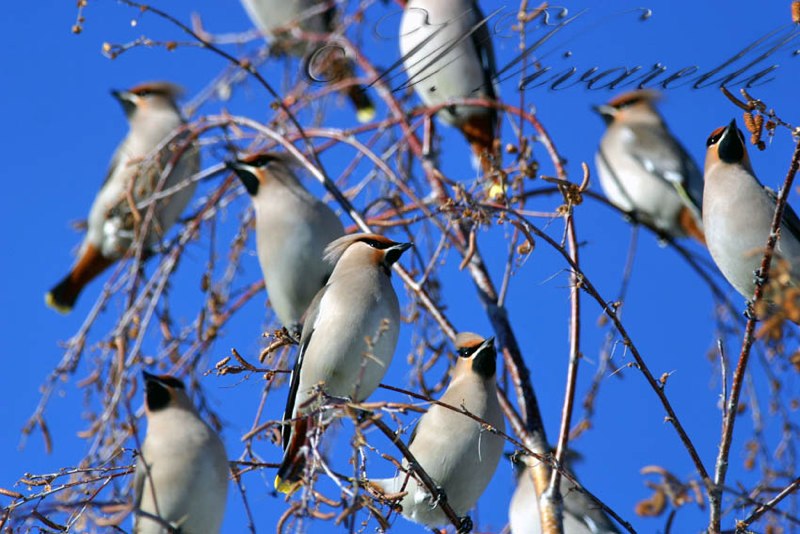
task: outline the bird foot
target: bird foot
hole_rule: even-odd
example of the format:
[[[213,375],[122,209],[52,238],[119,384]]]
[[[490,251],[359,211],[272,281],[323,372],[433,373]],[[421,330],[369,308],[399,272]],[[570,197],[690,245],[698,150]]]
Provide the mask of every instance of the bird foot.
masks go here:
[[[350,397],[344,396],[338,396],[326,395],[326,399],[329,404],[334,405],[342,405],[349,404],[353,401]]]
[[[299,345],[301,340],[302,328],[301,324],[297,323],[288,327],[284,327],[287,337]]]
[[[474,526],[470,516],[465,516],[461,518],[459,518],[460,524],[457,531],[458,534],[467,534],[472,531]]]
[[[758,286],[762,286],[766,283],[768,279],[767,277],[762,275],[760,267],[759,269],[756,269],[753,273],[754,278],[753,279],[754,283]]]
[[[357,424],[360,424],[366,421],[371,414],[367,411],[363,410],[359,410],[356,416],[356,420]]]
[[[745,309],[743,313],[744,317],[748,320],[757,320],[758,318],[754,308],[754,304],[752,300],[747,300]]]
[[[622,214],[623,220],[624,220],[628,223],[633,225],[637,225],[641,223],[640,222],[637,215],[635,211],[627,211]]]

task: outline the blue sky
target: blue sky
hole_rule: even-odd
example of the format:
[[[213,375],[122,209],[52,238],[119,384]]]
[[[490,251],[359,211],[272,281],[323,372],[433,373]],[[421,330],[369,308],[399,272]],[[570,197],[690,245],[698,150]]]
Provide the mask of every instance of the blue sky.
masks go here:
[[[227,65],[222,59],[194,47],[135,49],[112,61],[101,55],[102,42],[128,42],[144,34],[156,40],[186,39],[176,29],[146,13],[132,26],[136,11],[114,2],[91,2],[84,12],[84,31],[78,36],[69,32],[76,19],[74,3],[10,3],[0,24],[5,80],[0,86],[6,121],[0,170],[10,188],[2,198],[5,229],[0,238],[7,259],[1,264],[0,351],[8,364],[0,379],[0,457],[0,487],[10,488],[24,473],[43,473],[80,463],[88,444],[77,437],[97,400],[75,385],[106,358],[93,344],[107,334],[124,302],[117,296],[91,331],[89,347],[75,375],[59,386],[44,415],[54,439],[54,452],[45,455],[41,434],[36,432],[21,449],[19,432],[40,401],[39,387],[62,356],[61,343],[75,334],[103,286],[99,280],[88,288],[71,316],[60,316],[43,306],[43,293],[67,271],[80,238],[69,222],[85,218],[114,148],[126,131],[123,113],[107,91],[164,78],[182,84],[191,98]],[[789,2],[664,2],[566,3],[571,15],[587,10],[541,49],[553,70],[644,66],[660,62],[673,72],[696,64],[702,73],[717,66],[760,37],[790,23]],[[708,358],[717,341],[713,300],[706,286],[673,249],[660,246],[652,234],[642,230],[623,320],[654,374],[672,373],[666,391],[707,467],[713,466],[720,429],[718,364]],[[658,464],[684,480],[697,478],[689,458],[641,375],[629,369],[603,380],[592,429],[573,443],[584,459],[574,468],[584,484],[644,533],[663,530],[665,519],[636,518],[633,505],[650,494],[639,469]],[[550,440],[557,436],[568,354],[568,272],[556,254],[541,242],[512,278],[508,311],[532,375]],[[590,164],[604,124],[589,108],[615,94],[578,85],[560,90],[533,87],[525,92],[525,106],[534,108],[566,160],[570,178],[577,181],[583,160]],[[631,234],[630,226],[619,214],[589,199],[576,212],[584,270],[608,301],[616,297]],[[741,114],[715,87],[696,90],[683,86],[667,91],[660,107],[671,129],[702,166],[707,134]],[[260,376],[205,377],[201,380],[209,401],[225,423],[224,438],[232,459],[241,453],[240,437],[252,423],[262,385]],[[209,368],[235,348],[253,357],[263,344],[259,334],[272,325],[260,294],[241,310],[197,364]],[[441,269],[448,315],[459,329],[489,334],[490,326],[455,252],[449,252]],[[202,300],[199,280],[210,254],[207,236],[190,245],[173,280],[170,296],[175,324],[190,325]],[[790,43],[761,63],[778,66],[771,81],[751,91],[790,122],[795,120],[800,57],[792,55],[798,44]],[[252,26],[237,1],[177,2],[155,3],[186,23],[193,12],[199,13],[207,30],[216,34],[247,31]],[[474,518],[485,531],[499,531],[505,525],[507,504],[514,486],[511,465],[503,461]],[[213,115],[222,109],[265,122],[271,115],[268,96],[254,82],[234,87],[230,101],[212,100],[198,112]],[[288,505],[270,493],[272,472],[244,477],[259,533],[269,531]],[[600,309],[585,297],[579,399],[587,392],[607,329],[597,325]],[[765,152],[749,150],[756,172],[766,185],[778,187],[785,176],[792,150],[792,139],[782,130]],[[469,184],[476,177],[458,131],[436,126],[443,139],[441,167],[450,176]],[[218,213],[216,252],[221,262],[249,203],[243,194]],[[743,469],[745,437],[753,431],[749,412],[744,412],[733,444],[729,481],[751,486],[759,473]],[[502,276],[508,227],[495,227],[479,235],[479,243],[497,280]],[[769,414],[766,379],[762,367],[752,365],[753,384],[764,410],[765,438],[773,450],[779,442],[780,419]],[[395,41],[363,31],[366,55],[378,66],[387,67],[400,57]],[[406,325],[386,382],[408,386],[412,329]],[[673,532],[700,531],[708,513],[688,504],[675,517]],[[242,532],[245,526],[241,498],[231,485],[224,532]],[[324,125],[345,128],[354,122],[348,104],[332,97]],[[499,66],[509,63],[517,52],[518,38],[503,31],[494,40]],[[244,287],[260,276],[251,238],[235,287]],[[259,70],[279,90],[296,64],[275,60]],[[329,175],[336,177],[349,163],[353,154],[341,149],[323,157]],[[501,97],[516,105],[520,97],[513,78],[501,83]],[[365,28],[397,7],[374,3],[368,12]],[[558,203],[554,196],[532,199],[529,210],[551,211]],[[283,388],[269,397],[267,412],[276,418],[283,408]],[[513,12],[517,4],[483,0],[483,11]],[[278,461],[279,449],[262,440],[257,450],[266,461]],[[157,327],[146,335],[145,354],[153,355],[160,344]],[[781,370],[787,398],[797,393],[797,379]],[[222,181],[219,175],[202,185],[192,206]],[[225,48],[236,55],[259,48],[260,41]],[[540,144],[534,150],[546,175],[554,174]],[[220,147],[204,152],[204,167],[225,154]],[[617,345],[613,362],[623,367],[632,359]],[[417,526],[397,519],[396,532],[422,532]],[[652,8],[652,16],[641,22],[633,7]],[[375,476],[389,476],[391,466],[375,462]],[[550,234],[558,239],[563,225],[558,219],[547,227]],[[744,301],[719,279],[739,309]],[[411,295],[394,279],[404,305]],[[726,526],[744,515],[735,511],[726,516]],[[402,400],[381,390],[375,399]],[[370,170],[363,163],[353,176],[362,177]],[[704,259],[709,257],[698,245],[687,244]],[[382,28],[396,27],[396,17],[386,19]],[[333,526],[317,523],[312,530],[325,532]],[[739,346],[734,336],[728,346],[732,354]],[[334,454],[347,439],[339,434]],[[506,120],[504,135],[512,133]]]

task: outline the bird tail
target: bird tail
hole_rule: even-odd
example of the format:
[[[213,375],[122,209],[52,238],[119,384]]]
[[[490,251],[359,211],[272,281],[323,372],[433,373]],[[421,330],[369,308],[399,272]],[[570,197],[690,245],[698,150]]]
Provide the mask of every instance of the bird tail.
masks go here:
[[[348,88],[346,93],[356,110],[356,116],[359,123],[367,123],[371,121],[375,118],[376,112],[374,105],[363,86],[359,85],[353,85]]]
[[[291,437],[287,446],[284,451],[283,459],[274,481],[274,486],[276,490],[287,495],[294,493],[302,484],[302,477],[306,463],[306,456],[308,449],[311,417],[302,417],[291,423],[293,427]]]
[[[328,81],[336,82],[355,77],[353,64],[348,58],[331,55],[332,51],[321,48],[316,53],[309,56],[308,61],[313,60],[323,67],[321,72]],[[364,123],[371,121],[375,116],[375,107],[368,95],[365,88],[360,85],[350,85],[341,92],[350,99],[356,110],[357,122]],[[310,64],[308,68],[312,68]]]
[[[92,280],[111,265],[113,261],[103,256],[97,248],[89,244],[82,253],[77,263],[69,273],[45,295],[45,303],[50,307],[61,313],[65,314],[70,312],[83,288]]]
[[[483,171],[486,189],[491,198],[498,198],[505,194],[505,187],[500,181],[500,175],[495,170],[493,160],[499,160],[499,153],[495,146],[495,124],[490,115],[476,115],[468,119],[460,128],[469,143],[481,169]]]

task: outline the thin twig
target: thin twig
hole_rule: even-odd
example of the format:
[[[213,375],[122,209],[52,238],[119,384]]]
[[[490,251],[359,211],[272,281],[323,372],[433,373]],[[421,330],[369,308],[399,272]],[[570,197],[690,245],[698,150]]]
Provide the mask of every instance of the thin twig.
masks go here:
[[[746,325],[739,356],[733,377],[727,409],[723,423],[718,456],[716,461],[714,485],[709,487],[710,512],[709,531],[713,534],[720,532],[721,522],[721,498],[728,468],[728,459],[732,442],[737,410],[746,372],[747,365],[754,338],[756,319],[754,307],[763,297],[766,279],[768,278],[776,244],[778,240],[784,212],[789,193],[800,165],[800,141],[795,148],[787,175],[777,197],[775,210],[761,263],[759,269],[760,276],[756,279],[754,294],[749,306],[751,313]]]

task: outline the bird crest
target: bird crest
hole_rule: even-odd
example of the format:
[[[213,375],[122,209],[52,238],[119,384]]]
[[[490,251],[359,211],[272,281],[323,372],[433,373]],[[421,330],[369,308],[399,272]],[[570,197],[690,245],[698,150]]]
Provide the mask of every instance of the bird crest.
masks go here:
[[[133,87],[128,92],[141,96],[152,94],[164,96],[174,100],[179,99],[184,93],[184,89],[179,85],[163,81],[154,81],[150,82],[144,82]]]
[[[659,92],[652,90],[637,90],[624,93],[612,99],[608,103],[608,105],[615,108],[620,109],[636,104],[644,102],[649,103],[653,103],[659,100],[661,96]]]
[[[325,250],[324,260],[334,266],[339,260],[347,249],[353,244],[357,242],[364,242],[369,244],[377,249],[387,248],[396,244],[395,242],[379,234],[361,233],[344,236],[330,243]]]

